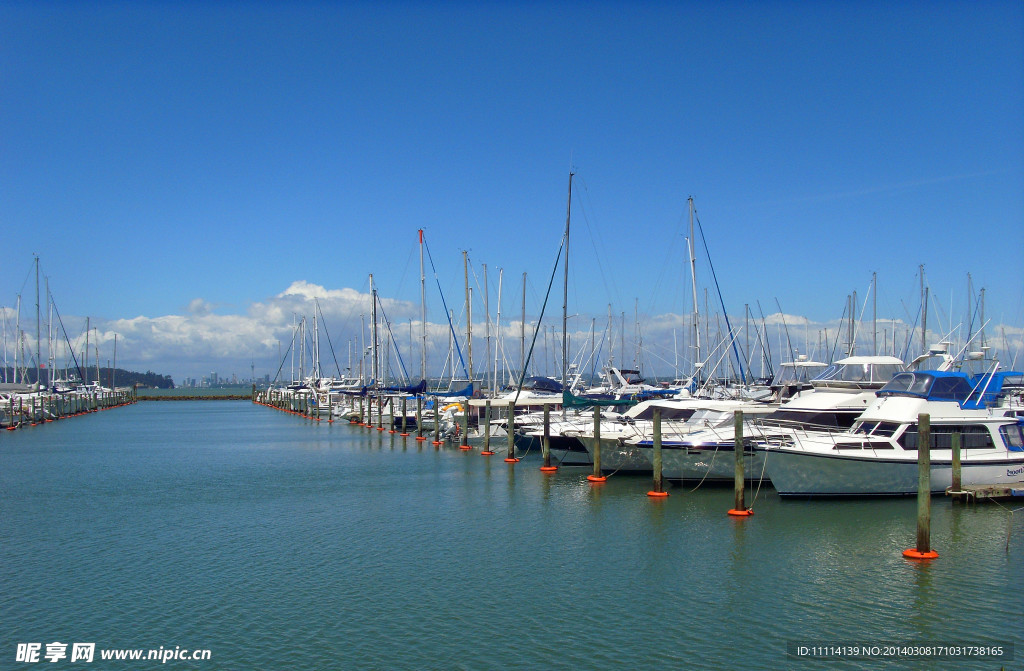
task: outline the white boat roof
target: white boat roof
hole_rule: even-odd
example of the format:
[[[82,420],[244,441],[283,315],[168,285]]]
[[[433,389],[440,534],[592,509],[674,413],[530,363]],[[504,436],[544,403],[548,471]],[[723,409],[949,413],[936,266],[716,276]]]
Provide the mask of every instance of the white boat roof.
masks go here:
[[[883,355],[859,355],[845,358],[834,362],[835,365],[858,364],[878,364],[905,365],[902,360],[896,357]]]

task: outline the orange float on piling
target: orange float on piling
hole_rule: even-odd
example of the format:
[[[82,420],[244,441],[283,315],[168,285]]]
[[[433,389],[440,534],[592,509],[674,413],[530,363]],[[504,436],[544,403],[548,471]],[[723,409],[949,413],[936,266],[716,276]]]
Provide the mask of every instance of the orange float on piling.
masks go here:
[[[669,496],[669,492],[659,491],[648,491],[646,496],[653,498],[664,498]]]
[[[503,460],[507,463],[516,463],[520,461],[520,459],[518,458],[512,457],[508,457]]]
[[[540,469],[541,472],[550,473],[557,472],[558,468],[557,466],[541,466]]]
[[[490,450],[484,450],[479,453],[483,456],[491,456],[495,454],[495,452]]]
[[[736,517],[745,517],[753,515],[753,511],[748,509],[731,509],[727,511],[728,515]]]
[[[939,556],[937,552],[933,550],[921,552],[914,548],[902,551],[905,558],[916,560],[925,560],[934,559]]]
[[[587,478],[588,481],[594,483],[604,483],[607,481],[607,477],[605,476],[588,475]]]

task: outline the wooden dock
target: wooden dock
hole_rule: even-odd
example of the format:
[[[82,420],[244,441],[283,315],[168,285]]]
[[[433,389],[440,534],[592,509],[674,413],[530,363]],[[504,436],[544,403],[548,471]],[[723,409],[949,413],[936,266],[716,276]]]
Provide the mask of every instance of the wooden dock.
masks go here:
[[[1024,482],[1011,484],[989,485],[967,485],[954,492],[952,488],[946,489],[946,495],[951,496],[956,500],[972,501],[985,500],[1000,500],[1015,499],[1024,500]]]

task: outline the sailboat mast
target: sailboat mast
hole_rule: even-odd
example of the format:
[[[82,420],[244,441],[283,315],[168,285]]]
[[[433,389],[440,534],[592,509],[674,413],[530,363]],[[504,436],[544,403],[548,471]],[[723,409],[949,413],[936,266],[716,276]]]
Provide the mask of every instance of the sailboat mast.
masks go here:
[[[421,348],[421,378],[425,381],[427,377],[426,362],[427,329],[426,322],[425,285],[425,277],[423,247],[423,229],[419,229],[419,253],[421,288],[421,337],[422,341]]]
[[[491,328],[489,306],[489,289],[487,269],[487,265],[483,263],[484,293],[485,323],[485,365],[484,380],[486,384],[490,385],[488,389],[493,390],[491,364]]]
[[[563,292],[563,313],[562,344],[562,372],[561,381],[563,389],[566,389],[567,381],[567,351],[568,347],[567,328],[567,321],[568,317],[567,312],[569,268],[569,253],[571,206],[572,182],[574,173],[570,172],[569,179],[567,205],[567,213],[565,231],[565,250],[564,269]],[[563,406],[563,417],[565,414],[565,409]]]
[[[474,380],[472,352],[472,335],[471,296],[468,275],[468,262],[467,251],[463,249],[466,312],[467,324],[467,348],[468,370],[469,381],[471,385],[475,385]],[[475,393],[475,386],[473,386],[473,390]]]
[[[694,362],[696,367],[701,361],[701,348],[699,328],[699,309],[696,278],[695,263],[694,211],[693,197],[688,197],[689,225],[690,233],[689,240],[690,262],[693,306],[693,336],[692,340],[695,353]]]
[[[525,343],[526,303],[526,285],[527,273],[523,272],[522,297],[522,309],[520,335],[520,366],[521,376],[525,377]]]
[[[921,316],[921,353],[927,351],[926,337],[927,323],[927,313],[928,293],[925,286],[924,273],[924,267],[921,263],[920,268],[921,300],[922,309]]]
[[[41,366],[42,362],[41,355],[41,330],[40,307],[39,274],[39,258],[37,254],[35,258],[36,292],[36,315],[37,319],[36,338],[36,362],[35,367],[36,371],[36,387],[40,389],[41,375]]]
[[[495,337],[494,362],[492,384],[492,389],[497,391],[499,384],[498,380],[499,376],[499,367],[501,359],[499,357],[499,351],[503,351],[503,340],[500,334],[501,300],[502,296],[503,268],[499,268],[497,307],[495,323]]]
[[[369,282],[371,297],[371,343],[372,351],[371,374],[375,386],[379,385],[379,371],[378,350],[377,327],[377,309],[376,290],[373,284],[373,276],[371,272],[369,276]]]
[[[873,326],[873,355],[877,356],[878,352],[877,343],[877,273],[873,271],[872,280],[873,320],[872,318]]]

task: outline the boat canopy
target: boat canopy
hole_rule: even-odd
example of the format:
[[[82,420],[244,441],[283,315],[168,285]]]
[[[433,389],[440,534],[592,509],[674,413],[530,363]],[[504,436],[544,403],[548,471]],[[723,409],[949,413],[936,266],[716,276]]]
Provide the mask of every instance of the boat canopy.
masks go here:
[[[905,370],[905,366],[901,359],[890,356],[851,356],[835,362],[810,381],[813,386],[818,387],[877,388],[892,379],[894,375]]]
[[[957,372],[919,371],[917,372],[903,372],[896,375],[876,393],[879,397],[898,396],[909,396],[938,401],[966,401],[971,393],[973,386],[967,375]]]
[[[557,393],[561,393],[563,390],[561,383],[549,377],[535,376],[525,378],[523,382],[521,389],[525,391],[527,390],[531,391]]]
[[[997,402],[1005,388],[1015,388],[1022,378],[1022,374],[1016,371],[994,372],[971,377],[962,372],[932,371],[907,372],[899,373],[877,393],[878,396],[910,396],[939,401],[955,401],[964,409],[978,409],[990,406]]]
[[[562,405],[567,408],[577,408],[599,406],[614,406],[635,405],[637,400],[629,398],[616,399],[606,395],[589,395],[577,396],[566,390],[562,394]]]
[[[794,361],[782,363],[771,382],[771,386],[776,387],[804,384],[808,383],[812,379],[821,374],[828,366],[825,362],[806,361]]]

